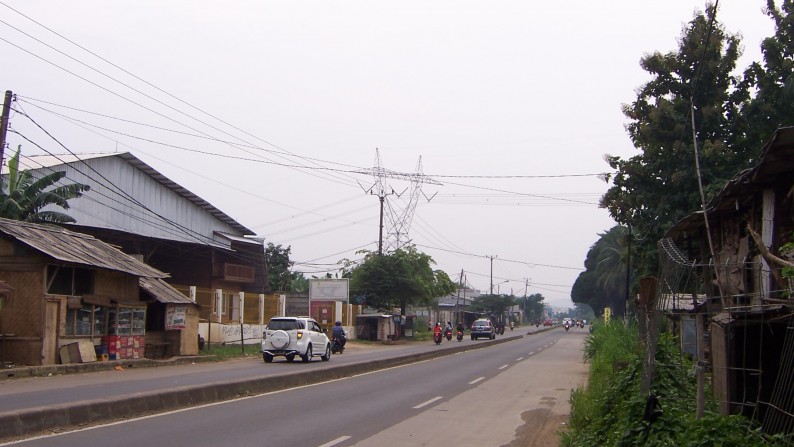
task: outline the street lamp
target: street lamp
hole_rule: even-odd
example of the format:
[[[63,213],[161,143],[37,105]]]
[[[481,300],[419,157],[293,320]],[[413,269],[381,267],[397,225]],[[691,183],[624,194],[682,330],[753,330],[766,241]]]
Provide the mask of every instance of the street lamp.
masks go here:
[[[510,282],[510,280],[506,280],[496,284],[497,288],[497,295],[501,294],[500,293],[500,287],[498,287],[502,284]]]

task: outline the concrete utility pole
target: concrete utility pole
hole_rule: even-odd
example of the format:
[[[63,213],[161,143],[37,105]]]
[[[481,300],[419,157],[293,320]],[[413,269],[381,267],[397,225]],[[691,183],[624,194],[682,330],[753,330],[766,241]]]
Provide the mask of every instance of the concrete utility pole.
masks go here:
[[[5,95],[4,102],[2,110],[2,115],[0,115],[0,166],[2,166],[4,159],[4,151],[6,143],[6,138],[8,126],[9,117],[10,113],[10,107],[13,95],[11,90],[6,90]]]
[[[489,258],[490,258],[490,290],[489,294],[493,296],[493,285],[494,287],[493,280],[493,261],[496,256],[485,256]]]
[[[456,299],[455,314],[455,320],[456,324],[460,322],[461,321],[459,317],[459,308],[460,294],[463,283],[464,274],[464,270],[462,269],[460,274],[458,291]],[[464,297],[464,305],[465,303],[465,295]]]

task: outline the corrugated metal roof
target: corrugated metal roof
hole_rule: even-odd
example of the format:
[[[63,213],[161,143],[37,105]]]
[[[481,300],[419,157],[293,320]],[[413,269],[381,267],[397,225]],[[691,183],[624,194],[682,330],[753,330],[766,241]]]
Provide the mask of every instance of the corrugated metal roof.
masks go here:
[[[708,213],[712,215],[721,211],[733,212],[735,208],[735,198],[742,196],[747,196],[754,189],[760,189],[764,185],[778,181],[778,177],[790,176],[794,165],[794,127],[782,127],[777,130],[771,139],[764,147],[758,162],[754,167],[743,170],[727,182],[719,193],[708,202],[707,207]],[[682,232],[701,227],[703,226],[703,210],[698,210],[678,221],[665,233],[666,237],[673,237]]]
[[[73,232],[55,225],[48,225],[36,224],[0,218],[0,232],[34,249],[60,261],[124,272],[137,276],[157,278],[169,277],[168,275],[139,261],[108,244],[89,235]]]
[[[197,305],[191,299],[183,294],[161,279],[155,278],[139,277],[139,284],[142,289],[153,297],[159,302],[164,303],[191,304]]]
[[[20,156],[20,168],[29,170],[50,167],[93,159],[108,157],[117,157],[127,162],[159,183],[173,191],[219,220],[229,225],[242,234],[254,235],[255,232],[247,228],[208,202],[170,179],[129,152],[113,153],[67,154],[24,156]],[[7,167],[3,166],[3,174],[7,174]]]
[[[215,231],[214,233],[226,239],[231,241],[235,241],[243,243],[256,245],[263,246],[263,240],[256,238],[242,237],[218,231]]]

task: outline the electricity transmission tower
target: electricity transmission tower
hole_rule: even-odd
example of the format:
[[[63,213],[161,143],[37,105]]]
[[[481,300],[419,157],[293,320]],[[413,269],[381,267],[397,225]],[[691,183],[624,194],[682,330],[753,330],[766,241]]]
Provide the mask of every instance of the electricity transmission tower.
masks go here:
[[[379,253],[396,250],[410,241],[409,232],[416,206],[421,196],[430,201],[435,195],[428,197],[422,192],[422,184],[441,185],[441,183],[423,174],[421,155],[418,162],[415,173],[401,173],[383,168],[378,148],[376,150],[375,166],[367,172],[373,176],[374,184],[366,193],[378,196],[380,203]],[[389,183],[387,179],[409,182],[408,186],[398,193]],[[384,226],[384,217],[386,221]]]

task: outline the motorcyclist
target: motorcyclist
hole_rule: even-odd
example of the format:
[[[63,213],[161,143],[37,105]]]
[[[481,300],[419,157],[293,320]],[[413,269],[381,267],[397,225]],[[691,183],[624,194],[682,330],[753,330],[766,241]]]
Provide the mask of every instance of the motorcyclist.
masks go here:
[[[434,339],[435,338],[441,337],[442,331],[442,330],[440,322],[437,322],[433,330],[434,335]]]
[[[444,333],[447,335],[451,336],[452,334],[452,325],[450,321],[447,321]]]
[[[465,328],[462,322],[458,322],[456,330],[462,333],[464,332]]]
[[[338,340],[342,348],[344,348],[346,341],[346,332],[342,326],[342,322],[336,320],[335,325],[332,329],[332,337]]]

